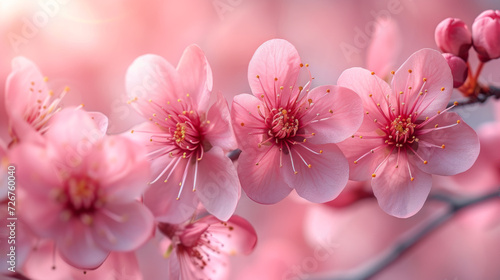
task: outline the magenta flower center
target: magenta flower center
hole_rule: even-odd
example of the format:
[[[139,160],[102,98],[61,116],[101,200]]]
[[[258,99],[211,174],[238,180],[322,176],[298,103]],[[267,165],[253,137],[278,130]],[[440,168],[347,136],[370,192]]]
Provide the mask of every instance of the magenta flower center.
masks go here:
[[[274,137],[281,140],[287,138],[296,136],[297,132],[299,128],[299,121],[294,115],[290,115],[286,109],[281,108],[277,110],[272,108],[271,113],[276,112],[272,119],[268,117],[268,125],[269,129],[268,134],[270,137]]]
[[[403,147],[404,144],[410,144],[418,140],[414,134],[416,126],[412,121],[411,116],[406,118],[399,116],[391,122],[390,126],[386,126],[386,133],[387,137],[385,142],[390,145],[396,145],[396,147]]]

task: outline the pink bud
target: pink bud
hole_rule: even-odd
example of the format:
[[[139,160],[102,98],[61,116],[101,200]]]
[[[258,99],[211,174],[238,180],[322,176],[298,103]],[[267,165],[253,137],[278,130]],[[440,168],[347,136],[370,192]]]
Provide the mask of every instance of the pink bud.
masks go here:
[[[456,18],[447,18],[438,24],[435,31],[435,39],[436,43],[441,50],[445,53],[450,53],[460,57],[466,61],[468,58],[468,52],[472,44],[472,40],[471,33],[468,28],[466,24],[461,20]]]
[[[465,61],[461,58],[450,53],[443,53],[442,55],[446,60],[451,69],[453,78],[453,88],[457,88],[464,84],[467,78],[468,74],[468,67]]]
[[[475,20],[472,26],[473,39],[474,47],[478,54],[479,59],[483,62],[500,57],[500,10],[487,10],[480,14]]]

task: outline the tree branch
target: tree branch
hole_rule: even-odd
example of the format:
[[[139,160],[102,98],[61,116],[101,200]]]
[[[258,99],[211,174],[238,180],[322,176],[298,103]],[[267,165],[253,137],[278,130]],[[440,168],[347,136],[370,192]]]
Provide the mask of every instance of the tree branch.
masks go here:
[[[494,87],[495,86],[491,86],[487,87],[481,87],[481,91],[479,93],[477,97],[472,97],[466,100],[460,101],[456,103],[458,103],[456,107],[460,106],[464,106],[479,103],[485,103],[490,97],[494,97],[496,99],[500,99],[500,88]],[[447,108],[453,106],[455,102],[452,102],[448,103]]]

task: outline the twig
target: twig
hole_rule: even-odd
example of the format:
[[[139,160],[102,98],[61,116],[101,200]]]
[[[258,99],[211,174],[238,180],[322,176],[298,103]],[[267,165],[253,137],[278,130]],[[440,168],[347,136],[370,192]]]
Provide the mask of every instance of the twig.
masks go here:
[[[431,221],[420,230],[410,237],[394,245],[388,253],[384,253],[372,263],[360,267],[353,272],[346,272],[345,274],[332,278],[324,277],[320,279],[343,280],[357,280],[368,279],[374,276],[389,266],[405,253],[407,252],[431,233],[451,219],[459,211],[468,207],[488,200],[494,198],[500,198],[500,189],[496,191],[479,197],[462,200],[456,200],[442,196],[435,197],[436,199],[447,202],[449,206],[446,212]]]
[[[500,99],[500,88],[494,87],[495,86],[490,86],[488,87],[481,87],[481,91],[479,93],[477,97],[472,97],[466,100],[460,101],[456,103],[458,103],[455,107],[469,105],[479,103],[483,103],[487,101],[490,97],[494,97],[496,99]],[[448,103],[447,107],[449,107],[453,106],[455,102],[452,102]]]

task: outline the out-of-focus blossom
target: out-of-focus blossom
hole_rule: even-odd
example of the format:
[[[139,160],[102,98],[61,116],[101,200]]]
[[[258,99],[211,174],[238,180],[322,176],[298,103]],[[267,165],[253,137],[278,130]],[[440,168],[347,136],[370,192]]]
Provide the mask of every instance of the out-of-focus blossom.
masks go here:
[[[86,280],[90,279],[109,280],[121,279],[126,280],[142,280],[143,278],[139,269],[137,259],[134,252],[111,252],[108,257],[101,266],[94,270],[84,270],[73,267],[65,263],[59,254],[54,251],[54,242],[49,240],[40,240],[32,251],[24,266],[22,266],[23,273],[32,280],[44,280],[48,279],[55,280]]]
[[[464,84],[467,78],[468,74],[468,68],[467,64],[464,60],[459,57],[449,53],[443,53],[443,56],[446,60],[451,70],[453,78],[453,88],[457,88]]]
[[[238,163],[238,172],[242,186],[249,197],[259,203],[271,204],[280,201],[294,189],[301,197],[314,202],[326,202],[336,197],[347,183],[348,165],[344,156],[335,143],[342,141],[356,131],[362,120],[362,109],[360,100],[352,90],[336,86],[321,86],[309,91],[309,82],[303,87],[299,85],[298,76],[303,65],[295,47],[285,40],[275,39],[266,42],[257,49],[249,65],[248,78],[253,95],[241,94],[234,98],[232,109],[233,126],[242,151]]]
[[[350,164],[350,180],[366,180],[372,177],[372,188],[381,208],[389,214],[399,217],[408,217],[413,215],[421,208],[427,197],[432,185],[431,174],[444,175],[453,175],[464,171],[471,167],[479,154],[479,143],[476,133],[455,113],[445,111],[453,88],[451,71],[445,60],[439,52],[426,48],[413,54],[399,69],[393,76],[392,87],[371,72],[361,68],[352,68],[344,71],[337,84],[353,89],[362,98],[365,111],[364,121],[357,133],[340,145]]]
[[[6,112],[9,119],[9,133],[14,143],[19,141],[32,131],[37,131],[42,134],[47,131],[47,124],[53,115],[60,110],[59,103],[70,88],[66,88],[57,97],[47,84],[48,78],[43,76],[35,64],[31,61],[23,57],[15,57],[12,62],[12,71],[7,79],[6,85],[5,96]]]
[[[465,23],[461,19],[455,18],[447,18],[438,24],[435,31],[435,39],[436,43],[441,50],[445,53],[450,53],[461,58],[467,62],[468,56],[468,52],[472,45],[472,36],[470,31]]]
[[[217,101],[209,108],[209,102],[212,86],[212,74],[208,63],[200,47],[193,45],[186,49],[176,69],[164,59],[155,55],[145,55],[137,58],[129,68],[126,79],[127,83],[127,91],[133,105],[149,121],[133,128],[131,136],[149,149],[153,167],[154,177],[151,188],[144,194],[144,203],[152,210],[158,221],[173,223],[179,223],[188,219],[194,213],[199,201],[212,214],[222,220],[227,220],[233,214],[239,198],[241,189],[233,163],[223,152],[236,148],[236,142],[230,123],[230,116],[227,102],[221,94],[217,95]]]
[[[500,10],[488,10],[481,13],[474,21],[472,28],[472,32],[474,49],[477,51],[479,59],[484,62],[495,59],[500,57]]]
[[[366,62],[366,68],[376,73],[380,77],[387,81],[390,77],[390,71],[395,69],[391,67],[396,67],[396,62],[402,50],[402,37],[397,23],[394,19],[388,18],[379,18],[370,44],[367,51]]]
[[[23,220],[39,237],[54,240],[59,254],[69,264],[80,269],[94,269],[103,262],[111,251],[127,251],[136,249],[151,236],[153,228],[153,217],[147,208],[136,199],[146,190],[150,167],[146,159],[145,150],[132,141],[122,136],[104,136],[103,128],[98,126],[89,113],[71,108],[61,111],[51,119],[50,129],[45,132],[43,142],[34,142],[26,141],[14,147],[11,152],[11,161],[17,166],[19,190],[25,195],[19,210]]]
[[[159,229],[168,239],[163,244],[164,255],[168,262],[170,276],[169,279],[183,279],[181,280],[201,279],[205,280],[212,279],[226,279],[228,274],[228,256],[243,254],[244,255],[250,254],[253,250],[257,241],[257,236],[255,231],[249,222],[238,216],[232,216],[227,222],[221,221],[213,216],[207,216],[197,221],[176,225],[160,223]]]

